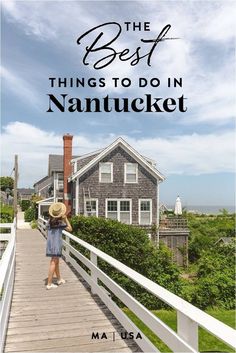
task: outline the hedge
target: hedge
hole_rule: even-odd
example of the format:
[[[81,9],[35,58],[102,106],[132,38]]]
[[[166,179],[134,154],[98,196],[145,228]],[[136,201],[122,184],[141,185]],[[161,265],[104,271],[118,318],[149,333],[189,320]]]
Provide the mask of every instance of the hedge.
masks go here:
[[[8,205],[3,205],[1,202],[0,205],[0,222],[3,223],[11,223],[13,220],[14,216],[14,212],[13,207]]]
[[[23,212],[27,210],[27,208],[28,210],[31,204],[31,201],[29,200],[22,200],[20,204],[21,208]]]
[[[36,209],[33,207],[28,208],[25,212],[24,216],[24,220],[27,222],[30,222],[36,219],[37,215],[36,213]]]
[[[181,290],[181,281],[179,281],[179,270],[177,266],[171,262],[171,254],[168,248],[163,243],[158,250],[152,243],[144,230],[134,226],[123,224],[117,221],[94,217],[74,216],[71,221],[73,229],[73,234],[101,250],[135,270],[150,279],[174,293],[179,294]],[[150,309],[156,309],[166,307],[166,305],[133,281],[100,259],[98,262],[100,268],[106,273],[129,293]],[[88,252],[79,246],[76,247],[88,257]],[[123,305],[116,299],[121,306]]]

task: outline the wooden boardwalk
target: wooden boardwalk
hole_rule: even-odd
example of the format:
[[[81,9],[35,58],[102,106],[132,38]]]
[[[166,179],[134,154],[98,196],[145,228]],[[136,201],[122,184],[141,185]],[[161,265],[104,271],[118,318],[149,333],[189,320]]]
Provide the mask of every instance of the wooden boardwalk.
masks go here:
[[[122,340],[119,334],[122,330],[121,325],[96,295],[92,295],[89,288],[83,280],[75,274],[65,262],[61,259],[61,269],[62,277],[66,279],[66,283],[53,290],[46,290],[45,285],[48,269],[49,260],[45,255],[45,240],[39,231],[26,229],[17,231],[16,272],[13,297],[5,347],[5,352],[114,352],[136,352],[141,350],[133,340]],[[106,333],[108,339],[91,339],[92,332]]]

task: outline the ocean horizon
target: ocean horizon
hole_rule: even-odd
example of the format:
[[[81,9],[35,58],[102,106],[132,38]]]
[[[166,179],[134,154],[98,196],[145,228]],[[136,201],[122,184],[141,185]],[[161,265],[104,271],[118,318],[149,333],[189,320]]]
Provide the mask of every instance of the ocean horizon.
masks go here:
[[[227,213],[235,213],[235,206],[220,206],[202,205],[183,205],[181,206],[189,211],[195,211],[196,213],[213,214],[220,214],[220,210],[225,209],[229,212]],[[168,205],[166,206],[170,209],[174,209],[174,206],[172,205]]]

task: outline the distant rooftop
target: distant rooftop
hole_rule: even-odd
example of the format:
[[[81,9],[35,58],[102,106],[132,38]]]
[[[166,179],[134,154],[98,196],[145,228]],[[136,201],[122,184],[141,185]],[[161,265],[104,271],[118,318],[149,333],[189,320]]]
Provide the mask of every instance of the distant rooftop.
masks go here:
[[[34,193],[34,189],[30,188],[19,188],[17,189],[18,193],[26,195],[32,195]]]

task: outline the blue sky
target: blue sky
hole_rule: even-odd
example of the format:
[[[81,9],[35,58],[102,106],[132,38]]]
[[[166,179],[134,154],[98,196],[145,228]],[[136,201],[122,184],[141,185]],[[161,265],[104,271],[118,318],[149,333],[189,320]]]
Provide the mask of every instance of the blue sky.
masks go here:
[[[87,1],[9,1],[2,1],[2,45],[1,70],[2,92],[1,125],[3,149],[1,158],[3,175],[9,175],[12,169],[14,154],[19,153],[20,173],[20,186],[30,186],[47,173],[47,157],[49,153],[62,153],[62,134],[69,132],[74,135],[74,154],[82,154],[101,148],[112,142],[116,137],[121,136],[142,154],[155,159],[159,170],[166,176],[166,180],[161,186],[161,201],[172,205],[179,193],[184,203],[190,205],[232,205],[234,201],[234,159],[235,79],[234,34],[235,4],[231,1]],[[168,35],[181,39],[161,43],[153,56],[152,67],[147,67],[145,60],[132,68],[128,62],[121,62],[117,59],[106,69],[97,71],[92,68],[93,56],[90,60],[90,65],[85,67],[82,62],[85,46],[89,44],[94,36],[85,39],[79,47],[76,43],[77,38],[90,28],[108,21],[114,21],[120,23],[123,29],[121,35],[113,46],[118,50],[129,48],[134,51],[140,43],[140,38],[155,38],[166,24],[170,23],[172,27]],[[48,104],[47,93],[67,93],[72,97],[104,97],[107,93],[112,97],[140,97],[148,92],[155,97],[177,97],[183,94],[187,99],[188,112],[184,113],[86,113],[46,113]],[[105,77],[107,84],[105,88],[68,88],[57,90],[50,88],[48,77],[96,77]],[[123,25],[125,21],[150,21],[150,32],[125,32]],[[161,80],[161,87],[139,89],[135,84],[139,77],[151,78],[156,77]],[[133,87],[113,89],[111,77],[128,77],[132,79]],[[183,88],[167,89],[165,83],[168,77],[183,77]],[[111,38],[114,34],[112,29],[106,32],[106,38]],[[147,47],[142,47],[143,52],[147,52]]]

